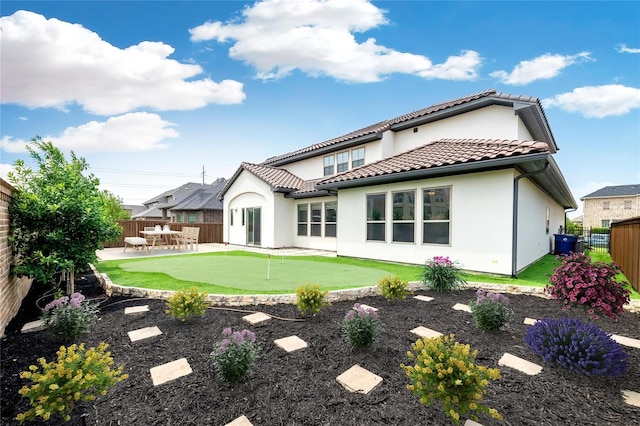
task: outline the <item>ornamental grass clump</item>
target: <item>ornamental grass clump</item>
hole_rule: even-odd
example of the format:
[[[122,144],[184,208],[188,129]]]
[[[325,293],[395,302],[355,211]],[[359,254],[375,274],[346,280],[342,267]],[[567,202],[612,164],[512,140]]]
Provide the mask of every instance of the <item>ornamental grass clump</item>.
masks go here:
[[[57,362],[47,362],[43,357],[38,360],[39,366],[31,365],[27,371],[21,373],[20,378],[32,380],[33,385],[22,387],[19,392],[23,397],[29,398],[31,407],[27,412],[18,414],[16,418],[21,424],[26,420],[34,420],[39,417],[44,420],[48,420],[57,414],[66,421],[70,421],[70,414],[78,401],[94,401],[98,394],[105,395],[107,390],[116,383],[126,379],[128,375],[122,374],[123,366],[119,366],[115,370],[111,367],[114,363],[110,353],[106,351],[108,345],[102,341],[97,347],[86,350],[83,343],[78,346],[74,344],[68,347],[61,346],[57,354]]]
[[[326,300],[326,296],[328,295],[328,291],[321,290],[319,284],[306,284],[296,288],[296,306],[303,315],[309,312],[316,314],[320,313],[323,307],[331,305]]]
[[[383,324],[379,318],[377,311],[369,307],[365,307],[356,302],[351,310],[348,311],[343,320],[342,329],[345,335],[347,341],[353,349],[358,348],[368,348],[375,342],[382,332],[383,328]]]
[[[193,316],[204,316],[207,308],[206,297],[206,293],[199,293],[195,287],[187,291],[183,290],[177,291],[170,297],[166,300],[166,308],[165,313],[169,314],[174,318],[176,318],[183,322]]]
[[[557,299],[562,303],[564,312],[570,307],[582,306],[589,315],[595,320],[600,316],[605,316],[615,320],[624,310],[623,306],[630,301],[630,291],[622,286],[630,284],[625,281],[619,282],[615,277],[623,271],[616,263],[591,262],[590,258],[581,253],[574,253],[563,257],[558,256],[557,259],[561,260],[561,265],[556,268],[550,280],[550,284],[545,287],[545,291],[550,294],[552,298]]]
[[[400,276],[386,276],[379,280],[377,284],[381,294],[386,300],[390,301],[396,299],[400,300],[404,300],[408,293],[406,289],[408,285],[408,281],[403,281]]]
[[[490,408],[480,403],[481,399],[486,393],[486,388],[490,380],[496,380],[500,378],[500,370],[477,365],[475,361],[478,350],[471,351],[469,345],[464,345],[455,341],[455,335],[451,335],[432,338],[422,338],[411,345],[413,350],[406,354],[415,362],[414,366],[401,365],[411,382],[407,387],[412,393],[420,397],[420,402],[429,406],[433,404],[436,399],[442,401],[445,414],[453,420],[456,425],[460,425],[460,415],[467,415],[475,421],[479,421],[476,413],[486,413],[495,419],[502,420],[501,416],[496,409]]]
[[[85,301],[85,297],[79,293],[73,293],[70,297],[66,296],[59,297],[46,305],[43,311],[41,318],[46,329],[59,339],[68,340],[78,337],[82,333],[88,330],[90,326],[97,318],[97,314],[99,310],[96,304]]]
[[[256,337],[254,333],[246,329],[239,331],[234,331],[230,328],[225,328],[222,333],[223,339],[215,344],[213,352],[210,355],[213,361],[216,375],[222,381],[226,383],[233,383],[241,381],[249,374],[255,363],[260,347],[256,341]]]
[[[558,319],[546,318],[538,321],[527,330],[524,339],[526,343],[533,352],[543,357],[545,362],[561,366],[582,374],[610,377],[620,376],[626,373],[628,366],[627,359],[629,355],[624,350],[620,344],[612,339],[610,335],[593,324],[582,322],[577,318],[563,317]]]
[[[456,262],[452,262],[449,257],[435,256],[426,262],[423,270],[418,277],[427,288],[435,290],[439,292],[457,290],[461,288],[466,282],[464,273],[458,266]]]
[[[513,311],[508,307],[509,301],[508,297],[498,293],[492,293],[479,289],[476,293],[476,300],[470,302],[470,306],[475,323],[478,328],[484,331],[490,331],[503,329],[511,317]]]

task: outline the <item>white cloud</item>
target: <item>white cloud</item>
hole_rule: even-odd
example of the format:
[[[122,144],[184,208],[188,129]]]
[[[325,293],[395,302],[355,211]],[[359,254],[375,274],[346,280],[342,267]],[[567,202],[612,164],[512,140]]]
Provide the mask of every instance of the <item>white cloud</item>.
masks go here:
[[[77,153],[96,152],[137,152],[164,148],[169,145],[161,143],[165,138],[174,138],[179,136],[178,132],[171,127],[173,124],[163,120],[156,114],[144,112],[140,112],[111,117],[104,122],[92,121],[76,127],[70,127],[66,129],[58,136],[51,136],[43,137],[44,140],[49,140],[58,148],[73,151]],[[4,136],[2,140],[2,149],[8,152],[26,152],[27,141]]]
[[[616,47],[616,50],[621,53],[640,53],[640,48],[630,48],[625,45],[627,44],[621,44]]]
[[[481,59],[475,51],[463,51],[460,56],[450,56],[445,63],[434,65],[428,57],[394,50],[378,44],[373,37],[358,43],[354,34],[364,32],[388,23],[382,11],[366,0],[264,0],[244,9],[241,18],[230,22],[209,22],[189,30],[193,41],[234,42],[229,51],[230,57],[255,67],[259,79],[275,79],[285,77],[296,69],[313,76],[329,76],[343,81],[360,83],[381,81],[387,75],[395,73],[413,74],[426,78],[436,78],[454,80],[468,80],[476,78]]]
[[[0,163],[0,178],[5,179],[3,180],[8,181],[8,172],[13,171],[14,171],[15,167],[11,164]]]
[[[188,110],[202,107],[208,104],[235,104],[245,100],[242,83],[232,80],[224,80],[218,83],[208,78],[193,79],[203,72],[199,65],[185,64],[167,58],[175,50],[165,43],[145,41],[124,49],[118,48],[101,39],[99,35],[77,24],[72,24],[26,11],[19,11],[12,15],[0,18],[2,51],[2,72],[1,87],[3,103],[14,103],[33,108],[42,107],[53,107],[63,109],[71,103],[78,103],[88,112],[103,115],[112,115],[125,113],[144,107],[160,110]]]
[[[593,86],[588,86],[577,88],[571,92],[560,94],[542,101],[544,107],[559,107],[568,112],[574,112],[579,113],[588,118],[601,118],[626,114],[633,109],[640,108],[640,89],[621,85],[611,84],[613,85]]]
[[[564,68],[577,63],[595,60],[590,56],[590,52],[581,52],[574,55],[566,55],[552,54],[548,53],[533,59],[520,62],[511,73],[502,70],[493,72],[488,75],[500,79],[504,84],[523,85],[528,84],[534,81],[544,79],[549,79],[559,75]]]

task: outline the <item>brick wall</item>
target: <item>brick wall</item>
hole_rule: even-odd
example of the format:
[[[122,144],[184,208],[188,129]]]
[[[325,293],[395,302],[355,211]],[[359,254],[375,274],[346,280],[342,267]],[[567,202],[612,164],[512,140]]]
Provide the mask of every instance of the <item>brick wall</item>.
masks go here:
[[[0,178],[0,335],[3,335],[6,327],[17,313],[21,305],[23,299],[29,291],[31,284],[31,280],[24,278],[17,279],[9,277],[9,271],[11,262],[13,257],[8,243],[9,227],[9,217],[8,208],[12,193],[15,189],[8,183]]]
[[[588,198],[584,200],[583,215],[583,225],[587,228],[598,227],[602,227],[602,220],[609,220],[609,223],[634,217],[640,216],[640,196],[628,196],[626,197],[614,197]]]

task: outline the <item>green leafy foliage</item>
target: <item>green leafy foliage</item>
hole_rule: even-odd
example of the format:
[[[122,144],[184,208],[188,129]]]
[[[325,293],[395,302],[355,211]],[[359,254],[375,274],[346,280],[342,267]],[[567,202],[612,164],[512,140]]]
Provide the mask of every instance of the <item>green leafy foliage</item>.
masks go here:
[[[479,289],[476,294],[476,300],[470,302],[470,307],[477,327],[484,331],[492,331],[502,329],[507,323],[511,317],[513,311],[508,307],[509,301],[508,297],[498,293],[492,293]]]
[[[442,401],[445,414],[449,417],[459,426],[460,416],[469,413],[473,420],[478,421],[475,411],[486,413],[499,420],[503,420],[498,411],[479,403],[486,392],[486,388],[490,380],[496,380],[500,378],[500,370],[476,365],[477,350],[472,352],[469,345],[464,345],[454,341],[456,336],[452,335],[433,338],[422,338],[411,345],[413,350],[408,352],[409,357],[416,364],[412,366],[401,365],[411,382],[407,387],[412,393],[420,397],[421,404],[432,405],[436,399]]]
[[[184,290],[176,291],[172,296],[167,299],[165,313],[169,314],[174,318],[176,318],[183,322],[193,316],[204,316],[207,306],[206,297],[206,293],[199,293],[195,287],[188,290]]]
[[[74,344],[68,347],[61,346],[57,354],[57,361],[47,362],[44,357],[38,360],[39,365],[31,365],[28,371],[20,373],[21,378],[31,380],[32,385],[22,387],[19,392],[23,397],[29,398],[31,407],[27,412],[18,414],[16,418],[21,424],[26,420],[34,420],[39,417],[47,421],[56,414],[60,415],[66,421],[70,420],[70,415],[77,401],[93,401],[98,394],[104,395],[111,386],[127,378],[128,374],[122,374],[123,366],[119,366],[115,370],[111,367],[114,363],[110,353],[106,351],[108,345],[102,341],[97,347],[86,350],[83,343],[78,346]]]
[[[210,354],[213,361],[217,377],[222,381],[228,383],[232,383],[242,381],[250,372],[254,365],[261,346],[256,341],[256,337],[254,333],[245,329],[241,331],[234,331],[230,328],[225,328],[222,333],[224,338],[215,344],[213,352]]]
[[[77,337],[82,333],[88,330],[89,326],[97,319],[98,308],[96,304],[85,301],[85,297],[79,293],[73,293],[72,295],[59,297],[46,305],[41,318],[47,330],[60,339],[67,340]]]
[[[356,302],[351,310],[348,311],[343,321],[342,328],[348,342],[352,348],[363,348],[370,347],[375,342],[382,332],[383,328],[383,324],[379,318],[378,313],[373,309],[365,307]]]
[[[321,312],[322,308],[331,304],[326,301],[326,296],[328,295],[328,291],[321,290],[319,284],[306,284],[296,288],[296,306],[303,315],[309,312],[316,314]]]
[[[408,281],[404,280],[399,276],[391,276],[389,275],[379,280],[377,284],[381,294],[385,299],[390,301],[396,299],[400,300],[404,300],[408,293],[407,291]]]
[[[105,196],[98,188],[100,181],[91,174],[85,175],[88,165],[84,159],[71,154],[71,161],[67,161],[62,152],[51,143],[36,137],[27,148],[38,167],[32,171],[21,159],[15,162],[15,170],[7,174],[16,191],[9,206],[11,234],[9,238],[17,260],[12,269],[12,275],[33,277],[36,282],[54,285],[56,273],[72,269],[81,270],[97,260],[95,251],[103,248],[103,242],[117,239],[123,230],[115,223],[105,206]]]
[[[422,273],[418,277],[427,288],[437,291],[447,291],[458,290],[462,285],[466,284],[463,271],[458,267],[456,263],[450,260],[449,257],[435,256],[425,263]]]

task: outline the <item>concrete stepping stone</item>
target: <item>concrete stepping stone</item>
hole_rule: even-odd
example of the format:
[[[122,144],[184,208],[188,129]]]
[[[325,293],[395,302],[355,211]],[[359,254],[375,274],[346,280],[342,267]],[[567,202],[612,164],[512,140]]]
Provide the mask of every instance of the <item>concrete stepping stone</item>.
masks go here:
[[[470,306],[465,304],[457,303],[452,307],[455,310],[463,311],[472,313]]]
[[[623,397],[625,401],[625,403],[635,406],[640,407],[640,393],[628,390],[622,390]]]
[[[371,310],[377,312],[378,310],[378,309],[365,304],[360,304],[361,308],[365,310]]]
[[[126,307],[124,311],[125,315],[129,315],[143,313],[149,312],[149,306],[147,305],[141,305],[143,306],[138,306]]]
[[[185,376],[193,372],[186,358],[182,358],[177,360],[154,367],[150,369],[151,378],[154,386],[157,386],[176,379],[180,377]]]
[[[226,424],[225,426],[253,426],[251,422],[249,420],[245,415],[242,415],[231,422]]]
[[[618,335],[612,334],[611,338],[620,344],[626,346],[635,348],[640,349],[640,340]]]
[[[291,336],[279,339],[274,340],[274,343],[279,347],[283,349],[288,352],[293,352],[308,347],[308,344],[303,340],[297,336],[293,335],[295,336]]]
[[[508,353],[505,353],[499,361],[498,363],[500,366],[504,366],[509,367],[529,375],[537,375],[542,371],[542,367],[536,364]]]
[[[127,332],[132,343],[133,342],[153,337],[157,336],[162,334],[161,330],[156,326],[151,327],[147,327]]]
[[[483,425],[470,419],[467,419],[464,424],[464,426],[483,426]]]
[[[419,326],[411,330],[411,332],[421,337],[430,338],[438,337],[443,335],[443,334],[437,331],[427,328],[423,326]]]
[[[428,302],[434,300],[434,298],[432,297],[421,295],[416,295],[418,296],[414,296],[414,300],[415,299],[422,301]]]
[[[41,320],[35,320],[37,321],[26,322],[28,323],[24,324],[21,330],[21,333],[27,333],[40,331],[45,330],[44,322]]]
[[[243,317],[243,320],[248,323],[252,325],[256,325],[271,319],[271,318],[272,317],[265,313],[259,312],[252,314]]]
[[[538,321],[535,319],[526,317],[523,322],[526,325],[533,325]]]
[[[343,386],[347,391],[367,394],[374,390],[381,383],[383,379],[375,374],[363,368],[356,364],[340,375],[336,378],[337,382]]]

